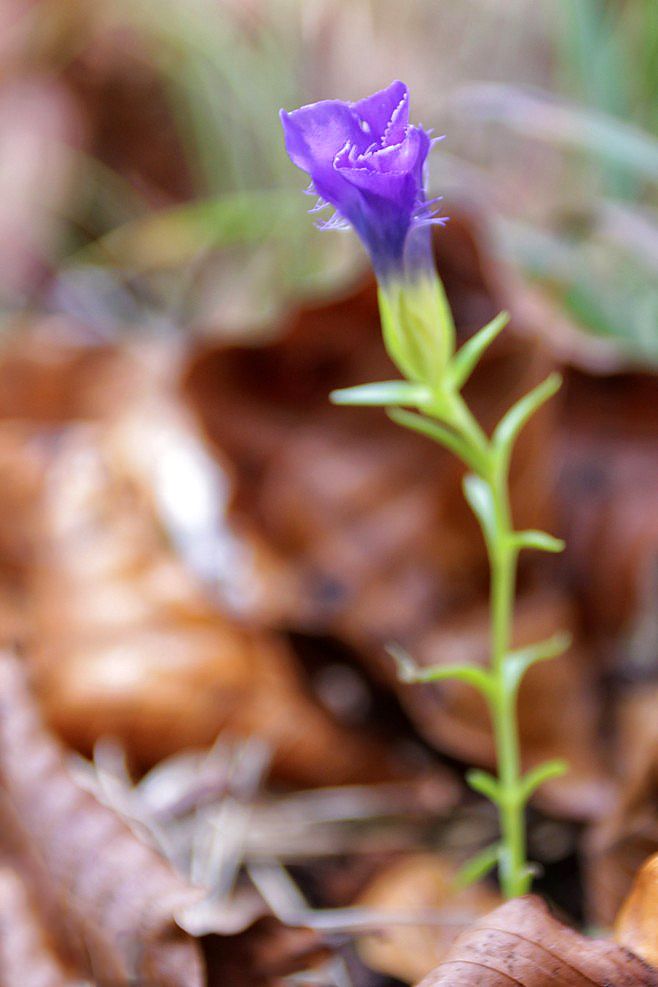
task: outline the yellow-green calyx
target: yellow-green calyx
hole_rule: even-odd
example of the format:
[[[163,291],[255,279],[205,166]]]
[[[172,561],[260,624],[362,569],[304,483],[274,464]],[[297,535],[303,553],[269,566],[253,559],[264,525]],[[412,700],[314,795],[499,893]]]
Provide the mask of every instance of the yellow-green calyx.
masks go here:
[[[438,277],[428,274],[414,281],[380,283],[378,296],[385,346],[391,359],[406,378],[435,388],[442,379],[455,347],[455,327],[442,284]]]

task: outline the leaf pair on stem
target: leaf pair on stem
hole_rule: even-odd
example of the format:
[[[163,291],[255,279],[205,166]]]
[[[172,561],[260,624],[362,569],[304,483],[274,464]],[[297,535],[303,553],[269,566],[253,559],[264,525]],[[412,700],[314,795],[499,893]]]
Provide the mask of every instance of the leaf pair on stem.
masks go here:
[[[570,645],[569,635],[560,634],[520,649],[511,648],[516,570],[519,551],[526,549],[560,553],[565,543],[545,532],[537,530],[514,531],[509,501],[509,468],[515,442],[527,421],[560,388],[561,376],[553,374],[518,401],[506,412],[489,438],[465,404],[461,391],[483,355],[510,319],[502,312],[443,362],[416,355],[411,359],[405,345],[405,325],[392,324],[391,307],[380,291],[385,340],[389,353],[403,373],[413,370],[415,379],[374,383],[335,392],[330,396],[336,404],[384,406],[393,422],[428,437],[453,452],[471,471],[463,480],[464,495],[481,527],[491,567],[491,659],[488,667],[444,664],[421,669],[399,646],[389,647],[403,681],[413,683],[456,679],[477,689],[487,703],[492,719],[497,752],[498,777],[477,769],[466,774],[469,785],[497,805],[501,824],[501,840],[481,852],[466,865],[457,880],[463,885],[478,879],[498,865],[503,890],[509,898],[528,891],[533,871],[526,861],[525,806],[539,785],[566,772],[568,766],[561,760],[548,761],[523,774],[521,770],[516,707],[519,687],[526,672],[536,663],[561,655]],[[453,340],[455,331],[449,311],[444,310],[438,338]],[[417,324],[411,335],[416,348],[432,338],[428,328],[437,310],[429,314],[425,335],[419,333]]]

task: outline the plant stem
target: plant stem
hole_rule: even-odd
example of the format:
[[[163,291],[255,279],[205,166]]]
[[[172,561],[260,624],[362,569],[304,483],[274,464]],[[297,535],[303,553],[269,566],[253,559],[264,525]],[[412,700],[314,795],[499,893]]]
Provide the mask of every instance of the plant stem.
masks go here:
[[[496,747],[499,790],[498,806],[502,848],[499,863],[500,881],[503,892],[509,898],[525,894],[530,887],[531,877],[526,859],[526,836],[524,802],[521,790],[521,770],[517,713],[517,688],[506,675],[506,662],[510,649],[513,625],[518,550],[512,542],[513,528],[509,498],[509,478],[507,460],[497,452],[460,396],[456,394],[449,399],[448,421],[467,443],[476,448],[484,466],[477,471],[489,488],[493,507],[493,523],[491,535],[486,539],[490,565],[491,653],[490,671],[493,684],[488,700]]]
[[[491,662],[495,685],[490,702],[490,708],[496,744],[500,790],[499,809],[503,850],[500,860],[500,882],[504,894],[510,898],[527,892],[531,880],[526,860],[525,815],[520,783],[521,779],[517,708],[517,689],[508,683],[506,675],[506,660],[510,647],[513,623],[517,552],[512,543],[512,526],[509,502],[507,473],[499,461],[494,463],[492,478],[489,482],[494,505],[495,525],[494,541],[490,548],[491,580]]]

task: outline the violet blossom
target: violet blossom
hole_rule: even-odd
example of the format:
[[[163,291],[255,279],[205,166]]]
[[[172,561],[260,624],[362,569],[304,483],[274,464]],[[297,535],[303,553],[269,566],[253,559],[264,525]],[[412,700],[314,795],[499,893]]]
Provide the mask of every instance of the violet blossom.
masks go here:
[[[353,227],[369,252],[379,282],[415,279],[433,269],[429,228],[431,222],[441,222],[431,217],[431,205],[425,196],[425,167],[432,140],[426,130],[409,124],[409,96],[407,87],[397,80],[387,88],[355,103],[327,99],[289,112],[281,111],[286,147],[292,162],[311,176],[311,188],[320,198],[320,207],[330,203],[337,214],[326,226],[335,226],[345,222]]]

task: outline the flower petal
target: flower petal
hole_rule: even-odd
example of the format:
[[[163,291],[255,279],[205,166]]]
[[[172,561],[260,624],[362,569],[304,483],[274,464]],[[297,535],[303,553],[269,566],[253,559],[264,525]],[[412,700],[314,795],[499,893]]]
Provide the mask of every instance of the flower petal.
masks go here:
[[[387,88],[353,104],[331,99],[308,105],[290,113],[281,112],[287,150],[294,164],[310,174],[315,192],[353,226],[369,251],[378,276],[386,279],[400,274],[406,268],[405,255],[409,254],[414,269],[427,268],[431,254],[427,228],[405,251],[405,244],[416,227],[426,227],[429,218],[425,209],[424,167],[431,144],[430,136],[421,128],[408,126],[409,98],[407,87],[401,82],[394,82]]]
[[[338,100],[327,100],[304,106],[289,113],[281,109],[280,118],[283,126],[286,148],[291,159],[295,165],[313,176],[316,168],[330,165],[338,151],[348,143],[366,148],[367,139],[360,127],[357,119],[348,105]]]
[[[409,108],[409,98],[407,86],[399,81],[395,81],[385,89],[352,104],[352,109],[359,118],[366,123],[370,130],[371,135],[370,141],[382,142],[389,129],[390,133],[386,138],[387,142],[396,142],[402,139],[405,129],[408,124]]]

